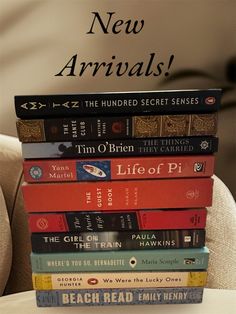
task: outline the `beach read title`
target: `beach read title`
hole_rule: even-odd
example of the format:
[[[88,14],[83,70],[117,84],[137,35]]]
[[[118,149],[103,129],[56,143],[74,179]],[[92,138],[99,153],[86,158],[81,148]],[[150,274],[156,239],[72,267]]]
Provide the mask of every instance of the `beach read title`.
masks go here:
[[[65,62],[54,76],[77,76],[81,77],[85,74],[89,74],[95,76],[98,74],[103,75],[107,77],[112,76],[120,77],[125,76],[131,77],[152,76],[157,77],[163,75],[168,76],[174,60],[174,55],[172,54],[168,56],[166,60],[162,60],[160,61],[155,52],[150,52],[146,59],[132,64],[128,61],[120,61],[116,55],[112,55],[108,61],[94,61],[84,62],[79,60],[79,56],[75,54],[65,61]],[[126,36],[137,36],[137,40],[139,40],[139,34],[145,30],[145,21],[142,19],[139,20],[135,19],[123,19],[117,16],[116,12],[109,12],[103,13],[95,12],[91,12],[91,22],[86,33],[89,36],[95,36],[97,33],[106,35],[109,34],[115,36],[119,34],[123,34]]]

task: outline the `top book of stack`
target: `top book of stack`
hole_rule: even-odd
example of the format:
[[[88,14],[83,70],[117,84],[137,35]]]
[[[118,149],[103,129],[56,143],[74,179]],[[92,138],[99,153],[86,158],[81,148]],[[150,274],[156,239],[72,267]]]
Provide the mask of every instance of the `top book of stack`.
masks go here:
[[[66,94],[48,95],[21,95],[15,96],[15,104],[16,114],[18,118],[26,119],[74,116],[105,115],[134,114],[138,115],[151,114],[169,114],[192,113],[208,113],[218,111],[221,100],[221,89],[209,89],[203,90],[197,89],[187,90],[175,90],[153,91],[117,92],[95,93]]]

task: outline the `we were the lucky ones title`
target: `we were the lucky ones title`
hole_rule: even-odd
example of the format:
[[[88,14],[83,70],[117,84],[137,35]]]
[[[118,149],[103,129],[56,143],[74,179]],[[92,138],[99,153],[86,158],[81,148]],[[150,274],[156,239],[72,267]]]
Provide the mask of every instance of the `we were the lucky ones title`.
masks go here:
[[[112,75],[118,77],[127,76],[129,77],[152,76],[156,77],[162,75],[168,76],[175,56],[172,54],[168,57],[167,61],[159,60],[159,58],[155,52],[151,52],[145,60],[139,60],[132,64],[128,61],[121,61],[116,55],[112,55],[108,61],[84,61],[80,62],[78,59],[78,54],[74,54],[60,70],[55,76],[83,76],[85,73],[94,76],[98,74],[108,77]],[[121,34],[130,35],[137,35],[143,30],[144,24],[144,20],[130,20],[116,19],[116,12],[106,12],[106,14],[102,16],[97,12],[91,12],[93,16],[92,24],[89,30],[86,34],[94,35],[95,33],[100,31],[105,35],[117,35]]]

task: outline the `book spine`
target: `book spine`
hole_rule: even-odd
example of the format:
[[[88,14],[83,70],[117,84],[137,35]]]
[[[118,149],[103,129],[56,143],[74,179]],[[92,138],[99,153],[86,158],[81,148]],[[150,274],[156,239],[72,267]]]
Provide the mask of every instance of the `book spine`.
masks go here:
[[[130,232],[128,231],[116,232],[118,231],[105,232],[57,233],[32,233],[31,236],[32,252],[37,253],[43,253],[72,252],[105,251],[142,250],[146,250],[186,248],[197,248],[205,246],[205,229],[192,229],[190,230],[173,230],[139,231]]]
[[[127,305],[142,304],[187,304],[202,303],[204,287],[186,287],[184,288],[160,288],[124,289],[111,289],[75,290],[36,290],[36,296],[37,306],[40,307],[85,306]]]
[[[205,247],[201,248],[188,249],[154,250],[139,250],[123,251],[122,254],[118,251],[86,252],[65,253],[31,253],[31,257],[32,271],[36,273],[52,272],[100,272],[109,271],[113,272],[118,271],[150,271],[187,270],[206,270],[208,266],[209,250]]]
[[[111,272],[101,273],[62,273],[40,274],[34,273],[32,276],[34,290],[60,290],[69,289],[67,290],[76,289],[80,290],[83,289],[108,289],[131,288],[159,288],[190,287],[203,287],[206,285],[207,273],[206,271],[186,272],[173,272],[117,272],[109,273]]]
[[[28,215],[29,226],[31,233],[36,233],[41,232],[45,233],[52,232],[67,232],[72,231],[83,232],[92,231],[90,232],[111,231],[146,230],[179,229],[204,229],[206,225],[207,210],[205,208],[201,209],[165,210],[146,210],[122,212],[79,212],[32,213]]]
[[[146,230],[167,229],[205,229],[206,225],[207,210],[205,208],[201,209],[197,209],[167,210],[142,210],[138,211],[139,222],[140,230]]]
[[[152,180],[140,180],[101,182],[84,182],[80,183],[74,182],[61,183],[23,184],[22,189],[24,200],[25,210],[29,212],[44,212],[91,211],[132,210],[166,208],[200,208],[212,205],[213,178],[195,178],[193,179],[174,179]]]
[[[110,140],[92,141],[58,142],[26,143],[22,143],[22,150],[23,158],[27,159],[44,158],[50,158],[54,159],[59,158],[85,158],[104,157],[144,156],[153,155],[157,156],[161,155],[212,154],[218,150],[218,138],[214,137],[171,137],[138,139]]]
[[[34,233],[35,232],[65,232],[72,231],[82,232],[91,231],[95,232],[102,231],[118,231],[139,230],[138,216],[137,212],[110,212],[106,213],[100,212],[70,212],[66,213],[47,213],[29,214],[28,218],[30,231]]]
[[[113,180],[136,179],[182,178],[193,177],[212,177],[214,170],[214,165],[215,157],[212,155],[193,155],[189,156],[176,156],[138,157],[95,159],[59,159],[25,160],[23,163],[25,182],[49,182],[72,181],[108,181]]]
[[[67,116],[103,115],[124,114],[142,114],[151,113],[155,114],[174,113],[199,113],[216,112],[219,108],[221,100],[221,89],[209,89],[207,90],[192,90],[139,92],[121,92],[85,94],[55,95],[41,95],[15,96],[15,105],[16,115],[20,118],[52,117]]]
[[[215,136],[217,131],[217,113],[210,113],[208,114],[165,115],[130,116],[123,116],[119,117],[113,116],[73,118],[51,119],[18,120],[16,123],[19,140],[23,142],[45,142],[64,141],[114,139],[152,137],[197,136],[201,136],[206,135],[211,136]]]

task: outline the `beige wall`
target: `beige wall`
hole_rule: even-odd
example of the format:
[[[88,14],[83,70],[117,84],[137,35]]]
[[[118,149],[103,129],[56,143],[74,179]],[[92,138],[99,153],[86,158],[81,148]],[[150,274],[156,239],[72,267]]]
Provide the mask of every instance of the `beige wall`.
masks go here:
[[[74,93],[79,92],[141,90],[221,87],[230,86],[235,89],[223,96],[222,102],[225,109],[229,102],[236,101],[236,86],[228,82],[225,73],[225,68],[228,60],[236,55],[236,1],[204,0],[197,1],[181,0],[112,1],[104,0],[100,1],[64,0],[0,0],[0,43],[1,47],[0,82],[0,133],[16,135],[14,105],[14,94]],[[102,71],[93,77],[90,72],[86,73],[81,77],[54,77],[60,71],[73,55],[77,54],[77,66],[81,62],[110,62],[112,54],[116,56],[117,63],[128,61],[130,65],[140,61],[147,61],[151,52],[156,54],[156,63],[163,61],[166,69],[170,55],[175,55],[170,72],[172,74],[185,70],[201,71],[208,76],[202,74],[168,81],[163,74],[157,77],[150,76],[130,77],[126,75],[119,77],[113,75],[106,77]],[[220,112],[219,126],[220,148],[217,158],[216,174],[229,186],[236,197],[235,178],[236,168],[235,107]],[[105,19],[106,11],[115,12],[114,18],[126,20],[133,19],[144,20],[144,26],[141,32],[137,34],[103,34],[100,28],[96,28],[96,34],[86,34],[91,27],[92,17],[91,11],[97,11]]]

